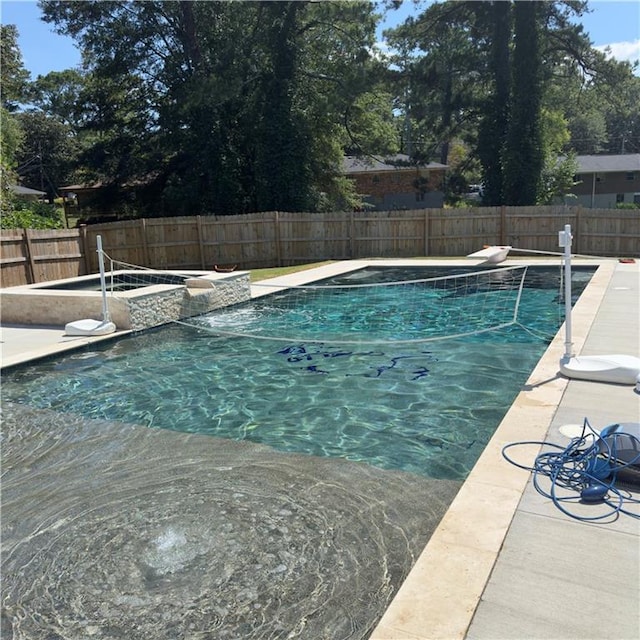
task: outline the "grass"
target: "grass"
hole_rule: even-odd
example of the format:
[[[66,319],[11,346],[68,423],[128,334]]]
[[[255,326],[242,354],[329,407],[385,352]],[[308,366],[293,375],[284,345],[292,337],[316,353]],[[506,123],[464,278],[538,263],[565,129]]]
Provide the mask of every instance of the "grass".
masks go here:
[[[279,267],[250,270],[250,280],[254,282],[289,274],[314,268],[325,265],[330,264],[335,261],[325,261],[323,262],[313,263],[296,265],[287,267]]]

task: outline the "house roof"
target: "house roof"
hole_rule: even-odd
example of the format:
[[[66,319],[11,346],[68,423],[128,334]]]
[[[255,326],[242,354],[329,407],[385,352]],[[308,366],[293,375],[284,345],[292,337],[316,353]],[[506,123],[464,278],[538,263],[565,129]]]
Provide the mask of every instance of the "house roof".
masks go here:
[[[102,180],[91,183],[80,183],[59,187],[59,191],[64,193],[69,192],[76,192],[96,190],[112,186],[116,186],[116,183]],[[156,171],[150,173],[143,177],[133,178],[119,184],[120,187],[128,188],[144,186],[149,184],[158,177],[159,173],[160,172]]]
[[[9,187],[11,191],[15,194],[24,196],[28,195],[42,197],[48,194],[44,191],[36,190],[19,185],[10,185]]]
[[[345,156],[343,160],[343,170],[345,174],[371,172],[396,171],[419,168],[422,169],[447,169],[448,165],[432,162],[425,164],[417,164],[411,161],[410,157],[404,154],[397,154],[383,158],[378,158],[370,156],[363,157],[357,156]]]
[[[579,168],[578,173],[599,173],[622,172],[640,171],[640,154],[622,154],[620,155],[580,155],[576,157]]]
[[[59,191],[64,192],[62,193],[68,192],[83,191],[99,189],[105,185],[101,182],[97,182],[92,184],[79,184],[63,186],[59,188]]]

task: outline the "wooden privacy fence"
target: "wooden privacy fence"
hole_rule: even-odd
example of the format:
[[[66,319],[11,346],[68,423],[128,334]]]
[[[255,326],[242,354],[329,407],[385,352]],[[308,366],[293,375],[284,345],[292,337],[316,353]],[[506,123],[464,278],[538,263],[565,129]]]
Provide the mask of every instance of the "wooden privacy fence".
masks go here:
[[[2,287],[41,282],[98,272],[96,236],[101,234],[104,251],[114,260],[159,269],[179,269],[213,270],[215,265],[236,267],[242,269],[292,265],[319,261],[373,257],[465,256],[486,244],[511,245],[522,250],[559,252],[558,233],[567,224],[572,225],[574,253],[593,256],[640,257],[640,211],[589,209],[578,207],[545,207],[494,207],[467,209],[433,209],[380,212],[289,213],[273,212],[226,216],[202,216],[144,219],[99,224],[68,230],[3,230],[0,237]]]

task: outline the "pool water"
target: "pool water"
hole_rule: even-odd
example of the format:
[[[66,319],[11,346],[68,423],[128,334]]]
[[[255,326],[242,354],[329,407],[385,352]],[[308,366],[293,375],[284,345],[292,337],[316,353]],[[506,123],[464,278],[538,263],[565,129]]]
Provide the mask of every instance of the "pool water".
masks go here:
[[[500,330],[439,342],[346,345],[326,342],[278,341],[222,336],[192,327],[170,325],[12,371],[3,378],[3,400],[90,418],[261,443],[282,451],[341,458],[368,463],[384,469],[407,471],[436,479],[464,480],[563,320],[558,268],[529,268],[521,301],[519,323]],[[432,277],[433,271],[418,270],[376,269],[362,275],[365,280],[383,281]],[[226,312],[245,315],[259,312],[260,322],[265,323],[264,302],[256,301]],[[576,269],[572,288],[576,298],[590,279],[592,270]],[[339,316],[359,316],[356,305]],[[389,316],[382,308],[376,316]]]
[[[545,274],[537,271],[527,276],[518,325],[461,339],[428,343],[359,345],[221,337],[201,328],[171,325],[3,373],[2,482],[2,637],[127,640],[215,638],[219,640],[286,638],[293,640],[366,640],[370,635],[456,495],[464,478],[562,321],[557,270]],[[266,322],[275,297],[228,310]],[[387,272],[353,274],[355,278],[400,279],[416,276]],[[574,273],[576,295],[591,273]],[[266,329],[278,334],[277,322]]]
[[[153,274],[143,271],[123,272],[107,273],[105,279],[106,289],[110,292],[118,292],[134,290],[158,284],[183,285],[187,276],[178,275],[169,273]],[[84,277],[53,284],[39,286],[34,288],[46,290],[91,291],[101,291],[101,281],[99,277],[88,278]]]

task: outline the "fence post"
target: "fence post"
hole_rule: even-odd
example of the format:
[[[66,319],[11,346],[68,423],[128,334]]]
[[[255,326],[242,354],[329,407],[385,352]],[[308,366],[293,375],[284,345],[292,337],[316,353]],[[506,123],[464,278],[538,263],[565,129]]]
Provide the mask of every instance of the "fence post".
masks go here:
[[[583,208],[579,204],[576,209],[575,227],[574,242],[573,240],[574,251],[576,254],[580,253],[579,248],[580,250],[580,243],[581,227],[580,229],[581,221],[581,209]]]
[[[143,262],[146,267],[150,267],[150,261],[148,249],[147,234],[147,228],[146,219],[143,217],[140,221],[141,233],[142,237],[143,257]]]
[[[25,242],[26,259],[28,267],[28,271],[27,275],[29,280],[28,284],[32,284],[36,283],[36,278],[35,265],[32,251],[31,238],[31,229],[23,229],[23,234]]]
[[[85,271],[85,275],[92,274],[90,261],[89,250],[87,232],[87,225],[81,223],[80,228],[82,243],[82,248],[84,263]]]
[[[280,222],[279,216],[279,212],[275,210],[274,215],[275,232],[276,250],[276,263],[279,267],[283,266],[282,262],[281,247]]]
[[[204,246],[202,224],[202,219],[199,214],[196,218],[197,230],[199,250],[201,270],[205,270],[205,265]]]
[[[500,210],[500,236],[499,245],[504,246],[506,245],[506,210],[505,205],[501,205]]]
[[[424,213],[424,227],[423,231],[424,241],[424,248],[423,253],[425,257],[429,255],[429,241],[430,231],[429,227],[430,223],[430,210],[425,208]]]

